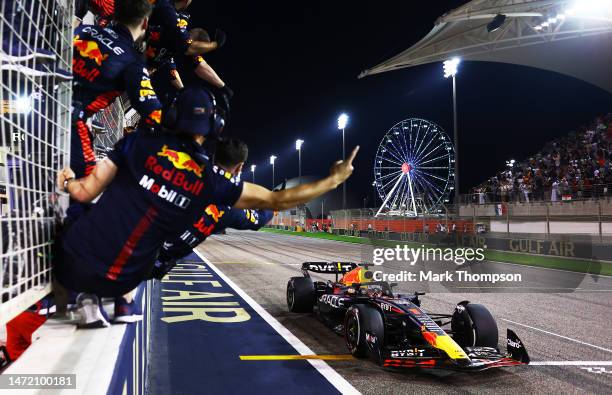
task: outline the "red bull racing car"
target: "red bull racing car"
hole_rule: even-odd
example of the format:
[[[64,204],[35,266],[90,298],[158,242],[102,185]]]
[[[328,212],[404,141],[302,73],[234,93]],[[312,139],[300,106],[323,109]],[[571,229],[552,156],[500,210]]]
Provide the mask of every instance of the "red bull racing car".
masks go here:
[[[512,330],[507,331],[507,353],[502,353],[498,346],[498,326],[490,312],[482,305],[463,301],[457,304],[452,314],[440,314],[423,311],[419,298],[423,293],[407,295],[394,294],[391,287],[395,285],[380,281],[370,281],[372,276],[366,267],[351,263],[306,262],[302,266],[303,276],[290,278],[287,287],[287,302],[290,312],[303,313],[314,312],[318,318],[340,335],[344,336],[348,350],[356,357],[370,357],[384,367],[410,368],[442,368],[469,371],[481,371],[489,368],[529,364],[529,357],[523,344]],[[310,272],[336,275],[335,281],[313,281]]]

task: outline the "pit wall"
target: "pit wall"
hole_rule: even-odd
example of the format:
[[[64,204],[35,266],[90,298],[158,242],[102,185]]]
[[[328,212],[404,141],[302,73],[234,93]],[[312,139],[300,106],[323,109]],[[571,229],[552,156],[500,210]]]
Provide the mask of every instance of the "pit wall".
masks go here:
[[[123,337],[115,365],[112,378],[108,388],[107,395],[123,394],[126,395],[141,395],[146,393],[146,386],[148,382],[149,346],[151,323],[151,303],[152,281],[148,281],[139,287],[135,298],[140,301],[143,311],[144,317],[142,321],[134,324],[127,324]]]

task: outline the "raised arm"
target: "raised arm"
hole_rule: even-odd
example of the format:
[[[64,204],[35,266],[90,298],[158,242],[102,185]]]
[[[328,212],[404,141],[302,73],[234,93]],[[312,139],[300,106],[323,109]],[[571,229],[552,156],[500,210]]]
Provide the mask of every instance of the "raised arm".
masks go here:
[[[358,145],[345,161],[338,161],[331,167],[329,176],[320,180],[280,191],[274,192],[258,185],[245,182],[242,193],[240,197],[233,208],[248,209],[248,208],[255,209],[285,210],[310,201],[335,188],[351,176],[353,169],[352,163],[359,149]]]
[[[57,182],[59,189],[68,192],[72,198],[81,203],[88,203],[94,200],[110,183],[115,177],[117,171],[117,167],[109,158],[105,158],[97,163],[93,171],[88,176],[78,179],[74,179],[75,173],[69,168],[65,168],[58,173]]]
[[[200,78],[214,86],[216,88],[222,88],[225,84],[215,71],[202,57],[198,57],[199,62],[195,70],[196,75]]]

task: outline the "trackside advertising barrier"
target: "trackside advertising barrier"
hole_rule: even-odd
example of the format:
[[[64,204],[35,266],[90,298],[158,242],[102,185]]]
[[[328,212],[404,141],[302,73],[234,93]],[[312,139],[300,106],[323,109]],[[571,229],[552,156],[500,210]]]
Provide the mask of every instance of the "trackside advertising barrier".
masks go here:
[[[117,360],[115,365],[112,379],[107,392],[108,395],[122,394],[133,395],[145,394],[147,389],[146,386],[148,378],[149,350],[149,345],[151,325],[151,302],[152,280],[141,284],[136,293],[136,298],[141,304],[144,316],[143,320],[134,324],[127,324],[125,333],[122,340]]]

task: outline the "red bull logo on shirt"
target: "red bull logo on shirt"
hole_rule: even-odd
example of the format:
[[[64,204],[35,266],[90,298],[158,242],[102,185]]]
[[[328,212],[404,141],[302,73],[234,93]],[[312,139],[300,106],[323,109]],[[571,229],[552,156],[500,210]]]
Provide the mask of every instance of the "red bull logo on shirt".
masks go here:
[[[163,157],[167,158],[174,167],[178,169],[183,169],[192,172],[201,178],[204,165],[200,166],[198,163],[193,160],[189,154],[171,149],[170,150],[165,144],[157,155]]]
[[[211,217],[214,221],[215,223],[219,222],[219,220],[223,215],[225,213],[224,211],[220,211],[216,205],[210,204],[212,205],[207,206],[205,210],[205,213]]]
[[[93,60],[100,67],[104,61],[108,58],[109,54],[103,54],[100,49],[97,42],[89,40],[81,40],[77,34],[74,38],[73,43],[74,48],[78,51],[81,57]]]
[[[145,163],[145,169],[150,171],[155,174],[160,176],[167,181],[176,186],[181,188],[185,191],[193,194],[199,196],[204,186],[204,182],[200,180],[190,181],[187,177],[186,173],[180,171],[176,168],[168,169],[160,164],[155,156],[149,156]]]

